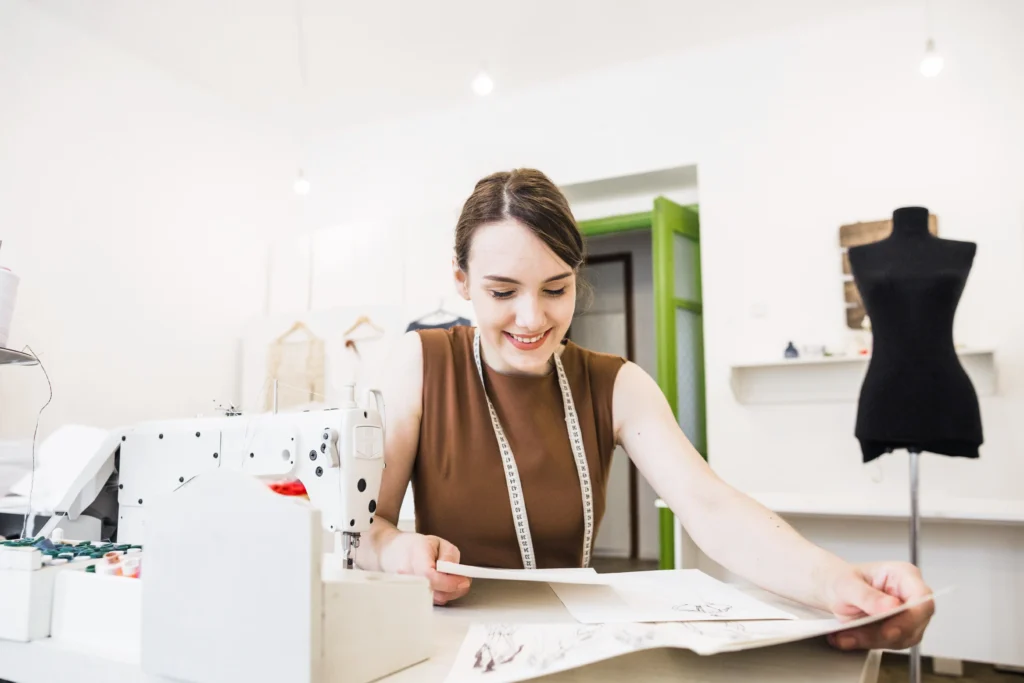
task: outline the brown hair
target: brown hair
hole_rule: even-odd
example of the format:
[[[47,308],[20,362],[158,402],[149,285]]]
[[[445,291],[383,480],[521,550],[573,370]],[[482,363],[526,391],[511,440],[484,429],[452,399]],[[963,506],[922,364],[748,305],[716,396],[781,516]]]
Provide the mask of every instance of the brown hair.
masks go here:
[[[546,175],[536,169],[516,169],[492,174],[478,181],[473,192],[464,204],[455,232],[455,251],[457,263],[463,271],[468,272],[468,260],[473,234],[482,225],[511,218],[517,220],[539,237],[555,254],[577,272],[585,259],[584,241],[565,197]]]

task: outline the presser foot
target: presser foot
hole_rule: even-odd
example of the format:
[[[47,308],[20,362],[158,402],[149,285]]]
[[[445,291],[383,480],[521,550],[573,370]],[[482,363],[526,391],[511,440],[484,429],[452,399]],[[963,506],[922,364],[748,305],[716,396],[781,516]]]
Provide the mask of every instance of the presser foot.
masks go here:
[[[356,532],[342,532],[342,552],[344,560],[344,567],[347,569],[354,569],[355,550],[359,547],[360,534]]]

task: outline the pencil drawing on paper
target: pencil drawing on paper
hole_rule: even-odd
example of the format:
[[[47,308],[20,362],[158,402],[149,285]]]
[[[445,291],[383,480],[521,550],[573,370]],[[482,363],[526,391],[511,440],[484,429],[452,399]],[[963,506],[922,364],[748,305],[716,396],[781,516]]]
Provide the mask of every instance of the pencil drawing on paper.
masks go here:
[[[699,603],[689,603],[673,605],[672,609],[676,611],[703,614],[715,617],[719,617],[727,613],[732,609],[731,605],[722,604],[707,601]]]
[[[513,661],[522,652],[524,645],[515,643],[515,627],[503,624],[489,626],[487,635],[484,641],[477,650],[475,654],[474,669],[480,669],[487,673],[493,672],[497,666],[503,665]]]
[[[537,633],[528,629],[523,634],[515,625],[505,624],[496,624],[488,627],[486,636],[475,652],[473,668],[487,674],[510,665],[526,665],[530,670],[545,671],[556,665],[566,657],[576,651],[602,629],[598,626],[580,626],[558,632],[549,632],[546,637],[539,637]]]
[[[464,665],[483,679],[499,681],[519,679],[574,667],[621,653],[655,645],[657,630],[641,625],[573,625],[563,624],[547,626],[504,624],[492,624],[471,629],[479,634],[477,642],[467,654],[470,660]]]
[[[648,648],[657,646],[657,625],[653,626],[641,624],[627,624],[614,629],[611,634],[614,639],[629,648],[630,651]]]
[[[598,626],[581,626],[553,639],[545,639],[534,643],[528,661],[530,665],[538,671],[544,671],[548,670],[595,636],[602,629]]]
[[[694,634],[708,638],[723,639],[729,642],[743,641],[753,636],[743,622],[731,621],[719,621],[717,622],[683,622],[681,625]]]

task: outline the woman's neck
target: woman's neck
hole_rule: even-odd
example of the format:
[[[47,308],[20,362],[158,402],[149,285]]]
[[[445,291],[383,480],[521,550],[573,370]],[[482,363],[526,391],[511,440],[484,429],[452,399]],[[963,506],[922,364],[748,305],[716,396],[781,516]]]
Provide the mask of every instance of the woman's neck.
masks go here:
[[[897,238],[911,237],[916,238],[931,236],[929,230],[929,214],[928,209],[921,207],[904,207],[894,211],[892,223],[892,235]]]

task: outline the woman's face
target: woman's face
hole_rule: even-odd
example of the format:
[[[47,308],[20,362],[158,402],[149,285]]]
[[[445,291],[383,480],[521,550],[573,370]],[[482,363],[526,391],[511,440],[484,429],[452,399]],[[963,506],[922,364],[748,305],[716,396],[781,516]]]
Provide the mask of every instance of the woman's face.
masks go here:
[[[576,279],[571,267],[562,260],[529,229],[513,219],[480,226],[474,233],[468,258],[468,274],[454,264],[456,283],[461,295],[472,302],[484,347],[483,353],[488,365],[496,371],[508,373],[543,374],[550,370],[550,360],[569,328],[575,307]]]

